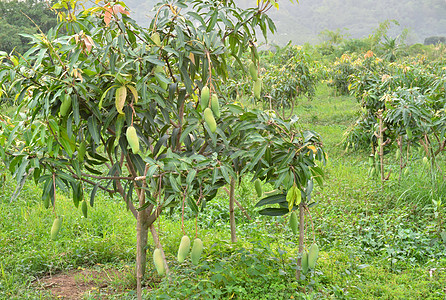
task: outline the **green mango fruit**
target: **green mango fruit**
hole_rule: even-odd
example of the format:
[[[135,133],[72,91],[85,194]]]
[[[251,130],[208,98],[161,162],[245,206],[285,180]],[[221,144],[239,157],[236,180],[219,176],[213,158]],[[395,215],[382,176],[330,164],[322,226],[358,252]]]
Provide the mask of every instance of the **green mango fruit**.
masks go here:
[[[308,273],[309,268],[308,259],[308,253],[305,249],[302,254],[301,262],[301,266],[302,272],[304,275]]]
[[[61,228],[63,218],[61,217],[56,217],[53,222],[53,224],[51,230],[51,238],[52,240],[56,240],[59,232]]]
[[[257,79],[254,84],[254,94],[255,98],[260,99],[261,92],[262,86],[262,81],[261,79]]]
[[[79,162],[83,162],[85,157],[86,151],[86,142],[84,141],[82,141],[78,149],[78,160]]]
[[[219,97],[215,94],[213,94],[211,100],[211,109],[215,117],[220,118],[221,114],[220,113],[220,108],[218,98]]]
[[[165,273],[165,269],[164,262],[162,256],[161,250],[158,248],[156,248],[153,253],[153,259],[155,267],[159,275],[163,275]]]
[[[188,236],[186,235],[184,235],[181,240],[180,245],[178,251],[177,258],[180,263],[184,262],[184,261],[188,254],[190,249],[190,240]]]
[[[203,110],[209,106],[210,92],[209,88],[206,86],[204,86],[201,92],[201,99],[200,103]]]
[[[72,100],[70,96],[69,95],[65,95],[61,105],[60,108],[60,114],[62,117],[66,116],[69,111],[71,107],[71,104]]]
[[[203,244],[201,240],[202,239],[196,238],[194,241],[191,252],[191,260],[194,265],[198,265],[203,249]]]
[[[130,125],[127,129],[126,134],[127,140],[132,149],[132,151],[135,155],[136,154],[139,152],[139,140],[136,131],[135,127],[131,126]]]
[[[249,72],[253,81],[257,81],[258,77],[257,72],[257,68],[255,64],[253,63],[251,63],[249,67]]]
[[[256,179],[255,184],[255,189],[258,197],[261,197],[263,195],[263,191],[261,183],[262,182],[258,179]]]
[[[310,269],[314,269],[317,259],[318,259],[319,249],[317,245],[318,244],[313,243],[310,247],[308,257],[308,265]]]
[[[156,46],[161,46],[160,34],[159,36],[158,32],[154,32],[151,36],[151,40],[153,41]]]
[[[295,234],[295,236],[298,232],[298,219],[297,215],[295,211],[292,211],[290,215],[289,224],[292,230],[293,234]]]
[[[217,127],[217,125],[212,111],[210,108],[206,108],[204,111],[204,118],[206,122],[209,127],[211,132],[213,133],[216,131]]]
[[[84,202],[83,200],[82,204],[82,208],[81,206],[82,212],[84,217],[87,218],[88,214],[88,206],[85,200]]]

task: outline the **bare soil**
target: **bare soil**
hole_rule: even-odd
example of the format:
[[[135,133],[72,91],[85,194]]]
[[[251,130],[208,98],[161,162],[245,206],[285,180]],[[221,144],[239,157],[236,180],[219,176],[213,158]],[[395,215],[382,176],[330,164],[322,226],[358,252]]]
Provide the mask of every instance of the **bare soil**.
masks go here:
[[[40,289],[49,291],[55,299],[79,300],[91,293],[95,293],[95,299],[108,299],[107,295],[117,292],[112,285],[113,280],[120,276],[120,271],[112,269],[106,270],[96,270],[86,269],[84,270],[73,270],[48,276],[41,278],[36,282]]]

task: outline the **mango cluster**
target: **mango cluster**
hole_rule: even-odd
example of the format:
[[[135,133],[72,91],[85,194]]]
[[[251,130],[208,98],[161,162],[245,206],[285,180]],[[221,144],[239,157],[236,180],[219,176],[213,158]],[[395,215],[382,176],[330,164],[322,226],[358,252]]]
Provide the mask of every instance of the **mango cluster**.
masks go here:
[[[209,128],[212,133],[216,132],[217,126],[216,122],[215,117],[220,118],[221,115],[219,102],[217,94],[213,93],[211,98],[210,94],[210,90],[208,86],[204,86],[201,91],[201,95],[200,104],[203,110],[203,114],[205,121]]]
[[[195,239],[193,243],[192,249],[190,249],[191,243],[190,238],[185,234],[181,239],[177,255],[177,259],[179,263],[183,263],[187,257],[190,250],[191,257],[191,261],[193,265],[198,265],[200,260],[201,255],[203,250],[203,242],[198,238]],[[153,258],[155,267],[159,275],[163,275],[165,272],[165,268],[164,263],[160,249],[156,248],[153,254]]]
[[[301,268],[302,272],[304,275],[308,273],[309,269],[314,269],[319,255],[319,248],[317,244],[316,243],[312,243],[310,247],[309,251],[305,250],[302,252],[301,263]],[[290,215],[289,224],[292,230],[295,235],[298,233],[298,219],[297,215],[295,211],[292,211]]]

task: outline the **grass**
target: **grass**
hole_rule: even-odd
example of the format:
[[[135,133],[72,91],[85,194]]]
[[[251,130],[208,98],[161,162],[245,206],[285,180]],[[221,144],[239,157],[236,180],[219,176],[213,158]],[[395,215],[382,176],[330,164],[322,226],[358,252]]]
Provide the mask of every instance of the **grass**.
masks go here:
[[[297,106],[295,112],[300,118],[302,128],[315,130],[321,135],[330,159],[326,167],[326,179],[324,187],[317,187],[314,197],[318,204],[311,208],[316,240],[321,250],[316,270],[310,272],[305,280],[297,283],[294,278],[298,239],[291,234],[286,217],[259,217],[254,206],[258,200],[248,178],[244,178],[237,190],[237,198],[255,220],[249,221],[236,209],[238,243],[231,245],[226,192],[220,191],[216,199],[209,203],[205,213],[200,214],[198,234],[205,244],[203,259],[199,266],[193,266],[188,259],[183,265],[176,262],[176,252],[182,235],[180,217],[177,213],[163,215],[157,225],[172,273],[170,279],[157,277],[150,260],[145,281],[144,298],[149,299],[446,299],[446,245],[440,234],[444,229],[444,205],[434,208],[432,200],[446,199],[446,185],[439,180],[437,186],[431,186],[429,172],[417,161],[411,164],[411,173],[400,182],[395,171],[383,187],[380,182],[367,176],[367,152],[345,153],[341,143],[345,130],[356,120],[359,108],[354,99],[346,96],[334,97],[326,86],[320,86],[316,98],[311,101],[306,100]],[[100,194],[87,219],[83,218],[80,209],[75,208],[69,195],[58,193],[56,213],[64,215],[63,226],[57,241],[50,241],[49,233],[54,215],[51,210],[44,209],[41,200],[41,187],[28,182],[17,201],[9,205],[9,199],[15,188],[15,181],[8,176],[0,192],[0,299],[52,299],[49,291],[38,287],[36,281],[44,276],[77,269],[96,270],[117,270],[122,276],[112,277],[107,290],[96,288],[84,293],[84,299],[134,299],[135,278],[133,274],[136,238],[135,220],[118,199],[110,199],[108,195]],[[195,233],[195,219],[187,214],[185,229],[191,238]],[[306,238],[308,248],[312,238],[311,229]],[[77,275],[78,280],[89,280],[82,275]],[[393,164],[390,155],[386,160],[388,165]],[[148,244],[149,252],[153,251],[153,244]]]

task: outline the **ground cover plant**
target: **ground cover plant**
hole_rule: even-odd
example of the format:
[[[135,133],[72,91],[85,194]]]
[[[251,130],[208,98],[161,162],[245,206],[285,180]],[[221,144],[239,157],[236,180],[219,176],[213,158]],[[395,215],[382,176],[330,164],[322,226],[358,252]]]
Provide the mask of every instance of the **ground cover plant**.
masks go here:
[[[219,101],[219,85],[226,79],[228,57],[238,57],[249,44],[253,64],[259,63],[255,42],[255,28],[258,24],[266,38],[266,28],[274,33],[275,26],[264,12],[277,5],[274,1],[259,2],[255,8],[242,10],[232,2],[224,3],[181,2],[158,5],[156,16],[148,29],[139,26],[130,17],[123,3],[105,3],[77,12],[79,4],[62,1],[52,6],[61,22],[46,34],[28,35],[34,46],[24,54],[2,53],[2,83],[17,91],[15,98],[23,112],[2,118],[2,149],[0,155],[19,185],[10,202],[16,201],[28,175],[38,184],[43,184],[42,199],[45,208],[52,206],[54,218],[51,228],[51,240],[57,240],[64,221],[56,206],[57,192],[70,193],[75,207],[81,207],[83,216],[87,219],[89,207],[94,207],[97,190],[120,196],[137,221],[136,266],[138,299],[142,299],[142,281],[146,268],[147,241],[149,229],[156,245],[152,256],[159,275],[169,274],[169,267],[154,223],[165,209],[181,208],[183,236],[178,251],[178,262],[183,263],[192,244],[184,225],[185,205],[198,217],[199,210],[215,197],[218,189],[226,183],[231,185],[230,191],[231,241],[236,239],[233,209],[235,183],[247,173],[252,173],[261,195],[260,179],[269,181],[276,189],[274,200],[282,208],[267,208],[263,212],[278,215],[299,208],[300,212],[307,208],[301,198],[309,198],[313,188],[313,179],[322,183],[322,165],[326,160],[317,134],[308,130],[300,132],[294,119],[284,120],[258,110],[247,110],[240,105]],[[197,266],[203,247],[196,224],[194,243],[191,250],[192,262]],[[256,79],[253,93],[259,97],[262,88],[261,79]],[[317,260],[317,253],[310,252],[311,264]],[[301,245],[298,252],[304,253]]]
[[[148,262],[148,273],[144,280],[144,297],[151,299],[188,298],[245,299],[249,297],[264,299],[288,298],[303,299],[324,299],[328,298],[363,299],[389,298],[444,299],[444,281],[446,277],[445,245],[439,234],[444,228],[444,202],[438,205],[438,199],[444,199],[445,187],[442,194],[432,194],[421,162],[414,165],[414,172],[399,183],[394,176],[384,185],[367,175],[368,163],[365,152],[345,153],[342,141],[344,132],[357,116],[358,105],[353,97],[334,97],[331,89],[321,84],[314,100],[300,107],[301,127],[310,126],[321,133],[329,156],[325,186],[314,195],[318,203],[312,209],[316,238],[321,249],[316,268],[304,281],[294,281],[297,239],[289,226],[287,217],[263,217],[256,214],[257,194],[249,178],[243,180],[236,190],[236,198],[253,220],[249,220],[239,208],[235,210],[238,232],[238,241],[231,245],[227,193],[221,190],[214,201],[208,203],[207,213],[199,215],[200,230],[204,245],[203,259],[198,267],[188,262],[182,265],[175,262],[181,231],[181,214],[177,212],[161,218],[160,235],[172,272],[172,282],[157,275],[152,263]],[[124,203],[118,201],[110,202],[107,194],[98,193],[98,205],[90,209],[88,218],[84,218],[80,210],[73,207],[69,198],[61,195],[60,208],[64,212],[66,225],[62,228],[59,240],[49,244],[49,228],[52,222],[51,212],[45,209],[41,200],[41,187],[27,181],[19,199],[10,206],[9,201],[17,183],[7,175],[3,185],[1,212],[2,217],[1,294],[3,298],[21,299],[50,298],[51,286],[40,284],[48,274],[63,274],[69,270],[118,270],[122,275],[118,278],[108,279],[107,284],[94,285],[83,293],[84,300],[105,297],[112,299],[133,299],[136,281],[133,262],[136,222],[129,217]],[[192,232],[196,224],[192,212],[185,215],[185,229]],[[78,275],[77,286],[87,279]],[[149,241],[150,250],[156,246]],[[273,187],[265,185],[266,192]]]
[[[381,91],[375,85],[388,84],[376,70],[397,70],[410,65],[419,75],[416,79],[432,78],[437,84],[427,92],[430,103],[441,121],[444,103],[441,59],[433,64],[413,64],[413,58],[390,63],[370,51],[342,56],[342,62],[350,66],[347,76],[337,77],[347,89],[341,93],[331,83],[330,68],[338,66],[315,48],[287,46],[275,55],[269,52],[258,53],[255,43],[242,39],[230,42],[235,48],[246,46],[248,53],[232,58],[225,56],[225,45],[213,38],[201,49],[192,49],[193,39],[187,30],[176,27],[175,18],[181,19],[180,6],[163,5],[159,23],[147,32],[132,22],[122,3],[90,11],[98,15],[62,15],[67,30],[72,30],[72,40],[56,32],[33,37],[36,48],[22,55],[2,54],[4,64],[0,76],[6,94],[18,93],[16,103],[3,103],[1,132],[0,251],[0,299],[48,299],[62,297],[77,299],[305,299],[421,299],[444,299],[446,275],[446,238],[444,224],[446,186],[443,173],[445,163],[443,151],[439,151],[428,165],[423,158],[426,152],[410,154],[409,172],[402,177],[401,160],[394,159],[397,148],[385,148],[383,125],[359,132],[371,141],[362,148],[360,142],[347,140],[353,147],[345,147],[345,135],[358,118],[371,113],[364,103],[381,104],[377,102],[358,101],[359,90]],[[301,95],[284,85],[282,94],[270,92],[286,83],[283,77],[273,80],[280,63],[287,63],[299,72],[293,79],[311,88],[311,98]],[[221,92],[232,90],[237,78],[243,78],[243,95]],[[61,64],[58,72],[57,60],[64,55],[71,58],[72,65]],[[211,22],[216,14],[204,7],[205,22]],[[296,104],[283,106],[267,105],[284,99]],[[379,153],[370,164],[370,144]],[[393,122],[389,128],[401,132],[401,122]],[[424,132],[411,131],[417,143]],[[370,174],[370,166],[380,171],[380,178]],[[389,93],[399,91],[397,84],[386,88]],[[190,52],[176,52],[173,47],[186,47]],[[66,82],[73,97],[64,97]],[[398,75],[406,81],[410,69]],[[265,2],[251,12],[266,9]],[[152,232],[154,240],[147,240],[147,230]],[[140,34],[146,43],[135,43]],[[212,36],[211,26],[202,31]],[[320,62],[314,61],[309,53],[316,54]],[[95,67],[88,70],[82,66],[90,63]],[[297,75],[309,75],[307,82]],[[149,219],[140,219],[145,210]],[[181,24],[190,29],[185,18]],[[443,127],[428,126],[429,130]]]

